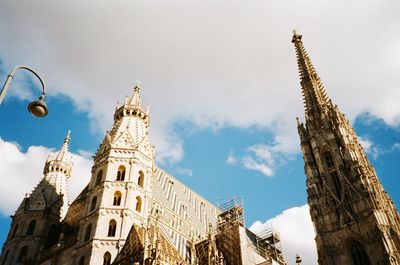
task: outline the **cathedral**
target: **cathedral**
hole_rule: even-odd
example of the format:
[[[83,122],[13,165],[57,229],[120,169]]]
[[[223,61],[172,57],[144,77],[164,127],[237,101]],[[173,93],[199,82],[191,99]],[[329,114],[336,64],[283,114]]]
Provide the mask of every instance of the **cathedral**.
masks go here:
[[[94,157],[90,180],[71,204],[68,194],[68,183],[73,167],[72,157],[68,150],[72,135],[68,132],[60,149],[49,155],[43,170],[43,178],[30,194],[26,195],[12,217],[12,222],[0,259],[0,265],[26,264],[55,265],[152,265],[286,265],[279,243],[279,233],[270,229],[256,234],[245,228],[242,201],[236,198],[215,206],[155,164],[154,148],[149,139],[150,116],[148,107],[142,106],[140,98],[141,87],[137,83],[131,95],[115,109],[113,126],[106,134]],[[311,217],[315,227],[319,265],[400,265],[400,218],[395,206],[381,185],[372,166],[369,162],[349,122],[327,96],[320,80],[303,46],[301,35],[294,33],[292,41],[295,47],[305,107],[305,124],[298,121],[298,129],[305,166],[306,183]]]

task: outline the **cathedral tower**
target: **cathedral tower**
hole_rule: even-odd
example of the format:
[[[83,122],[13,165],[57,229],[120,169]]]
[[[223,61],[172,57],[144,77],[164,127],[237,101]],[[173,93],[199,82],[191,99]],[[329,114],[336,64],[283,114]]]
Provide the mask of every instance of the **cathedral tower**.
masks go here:
[[[316,242],[318,253],[318,264],[323,265],[373,265],[377,264],[386,265],[400,265],[400,217],[392,201],[384,190],[357,137],[349,122],[328,97],[320,80],[303,46],[302,36],[294,33],[292,40],[295,47],[305,108],[305,124],[298,122],[298,129],[305,166],[306,182],[311,217],[316,231]]]
[[[68,199],[67,182],[71,175],[72,161],[72,156],[68,151],[68,147],[70,139],[70,132],[68,132],[63,144],[59,151],[49,155],[44,168],[44,177],[32,192],[24,198],[12,219],[11,227],[6,241],[3,247],[2,256],[0,260],[2,265],[21,264],[34,264],[34,262],[43,251],[58,242],[61,222],[65,216],[68,209]]]
[[[116,108],[114,115],[114,123],[112,129],[107,133],[94,158],[94,164],[92,170],[92,176],[87,188],[86,205],[85,213],[80,225],[81,229],[77,251],[75,264],[109,265],[114,259],[124,244],[132,225],[146,226],[149,210],[151,197],[150,190],[150,180],[153,173],[154,161],[153,148],[150,144],[148,135],[149,125],[149,110],[142,107],[140,100],[140,87],[138,83],[134,88],[131,96],[126,98],[124,103]]]

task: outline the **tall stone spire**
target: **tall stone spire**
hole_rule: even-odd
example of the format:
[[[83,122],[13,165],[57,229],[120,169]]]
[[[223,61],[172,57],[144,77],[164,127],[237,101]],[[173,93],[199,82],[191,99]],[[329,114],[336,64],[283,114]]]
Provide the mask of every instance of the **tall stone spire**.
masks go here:
[[[305,167],[306,181],[310,213],[316,232],[316,242],[318,253],[318,264],[323,265],[368,265],[377,264],[400,265],[400,217],[392,201],[383,188],[359,141],[350,123],[338,109],[329,102],[322,85],[301,42],[301,35],[294,33],[292,41],[295,46],[306,110],[306,124],[298,122],[298,128]]]
[[[307,120],[315,120],[319,118],[326,110],[330,104],[324,88],[322,83],[302,43],[302,35],[297,34],[294,30],[292,39],[292,43],[294,43],[297,57],[298,70],[299,72],[302,91]]]
[[[70,133],[71,135],[71,133],[70,129],[67,133],[66,137],[64,138],[64,142],[57,155],[56,160],[61,161],[63,160],[66,155],[68,151],[69,146],[69,142],[71,138]]]

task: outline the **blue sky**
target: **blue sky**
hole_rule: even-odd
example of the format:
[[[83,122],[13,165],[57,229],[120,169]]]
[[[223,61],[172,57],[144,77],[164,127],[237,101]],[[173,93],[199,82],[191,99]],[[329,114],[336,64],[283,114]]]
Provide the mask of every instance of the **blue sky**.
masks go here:
[[[7,73],[17,64],[31,65],[45,80],[48,88],[49,115],[43,119],[34,118],[26,110],[26,105],[40,93],[36,80],[23,72],[18,73],[0,109],[0,117],[4,125],[0,127],[0,178],[4,184],[0,193],[0,244],[4,241],[13,209],[39,181],[47,154],[60,146],[67,131],[72,130],[71,149],[77,160],[71,180],[71,194],[76,195],[89,179],[91,156],[97,149],[106,131],[111,128],[113,111],[116,104],[130,94],[138,78],[142,84],[142,102],[151,106],[151,142],[156,145],[157,164],[212,202],[237,196],[244,197],[246,225],[269,223],[286,231],[281,231],[283,246],[289,262],[293,264],[295,253],[300,253],[307,264],[316,264],[312,230],[306,206],[305,180],[295,118],[304,116],[294,49],[290,43],[291,31],[295,28],[304,34],[304,43],[328,93],[352,122],[384,187],[396,204],[400,205],[400,186],[398,178],[400,151],[400,108],[397,100],[400,96],[400,50],[400,20],[395,10],[400,8],[398,2],[353,1],[336,1],[328,4],[310,0],[313,10],[302,4],[290,1],[268,2],[252,0],[245,4],[222,1],[177,1],[173,3],[137,1],[111,4],[101,1],[64,3],[55,5],[48,1],[40,1],[33,4],[25,1],[5,1],[0,4],[0,34],[5,37],[0,40],[0,81],[4,83]]]

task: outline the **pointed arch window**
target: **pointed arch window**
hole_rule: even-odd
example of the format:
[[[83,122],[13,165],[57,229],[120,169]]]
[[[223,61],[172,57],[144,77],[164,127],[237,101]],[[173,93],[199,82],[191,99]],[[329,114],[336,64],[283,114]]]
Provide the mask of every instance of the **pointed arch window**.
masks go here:
[[[119,181],[124,181],[125,178],[126,170],[125,166],[121,165],[120,165],[118,169],[117,176],[116,180]]]
[[[22,247],[19,253],[17,261],[18,263],[22,263],[26,261],[28,257],[28,246],[23,246],[25,247]]]
[[[140,196],[137,196],[136,199],[136,210],[137,212],[141,212],[142,204],[142,200]]]
[[[95,186],[99,185],[101,183],[103,174],[103,170],[100,170],[97,175],[96,178]]]
[[[335,168],[335,166],[333,158],[330,152],[325,152],[324,154],[324,158],[327,165],[327,166],[330,170]]]
[[[97,201],[97,197],[96,196],[92,198],[90,209],[90,212],[94,210],[96,207]]]
[[[103,265],[110,265],[111,263],[111,256],[110,252],[106,252],[103,257]]]
[[[141,171],[140,169],[138,178],[138,182],[137,184],[141,187],[143,188],[144,186],[144,174],[142,170]]]
[[[33,235],[36,227],[37,222],[35,221],[37,220],[32,220],[29,224],[26,235]]]
[[[113,218],[109,223],[108,236],[110,237],[114,237],[116,233],[116,228],[117,224],[115,220]]]
[[[350,243],[349,251],[353,264],[354,265],[370,265],[369,259],[367,254],[362,244],[354,240]]]
[[[84,241],[85,242],[89,240],[91,236],[92,224],[89,224],[86,228],[85,232]]]
[[[120,206],[121,202],[121,198],[122,196],[121,192],[117,191],[114,194],[113,205],[116,206]]]

